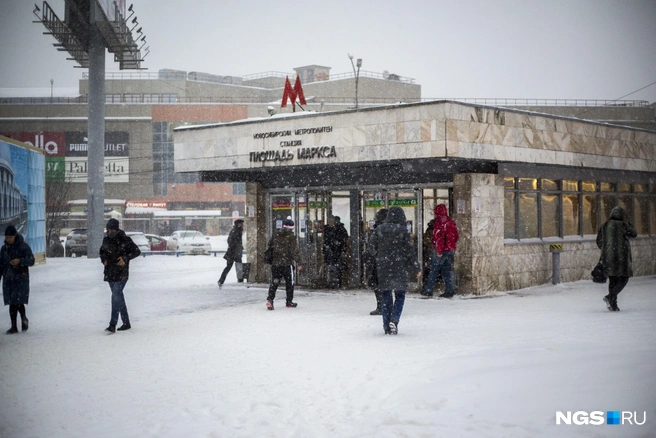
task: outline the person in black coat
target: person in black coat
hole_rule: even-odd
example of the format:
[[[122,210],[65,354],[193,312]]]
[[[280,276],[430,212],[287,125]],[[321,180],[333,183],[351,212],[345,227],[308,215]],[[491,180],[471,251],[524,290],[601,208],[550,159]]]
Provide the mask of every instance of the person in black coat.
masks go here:
[[[369,241],[368,250],[375,258],[378,286],[382,295],[382,312],[384,329],[386,334],[397,334],[399,321],[403,310],[408,281],[408,273],[419,278],[421,275],[421,270],[418,264],[416,251],[412,244],[410,235],[407,229],[405,213],[400,207],[393,207],[389,209],[386,221],[375,229]],[[391,295],[394,294],[394,301]]]
[[[107,232],[107,236],[103,240],[99,253],[100,259],[104,266],[104,281],[108,282],[112,293],[111,306],[111,313],[109,326],[105,330],[111,333],[117,331],[129,330],[131,326],[123,291],[129,277],[129,262],[141,254],[140,249],[124,231],[119,229],[119,221],[113,218],[108,221],[106,226]],[[119,313],[123,322],[122,326],[116,329]]]
[[[242,259],[243,245],[242,241],[243,225],[244,221],[241,219],[237,219],[234,223],[233,227],[230,232],[227,239],[228,249],[223,258],[228,262],[217,283],[220,289],[224,283],[227,276],[234,263],[242,263]],[[237,278],[238,282],[243,282],[243,278]]]
[[[363,255],[365,268],[367,275],[367,286],[374,291],[376,300],[376,309],[370,312],[370,315],[381,315],[382,303],[382,296],[378,284],[376,268],[375,257],[366,250]],[[378,211],[375,215],[373,228],[374,230],[384,222],[387,216],[388,210],[384,208]],[[369,238],[370,241],[373,231]]]
[[[9,306],[9,310],[11,322],[11,328],[5,333],[9,334],[18,333],[17,322],[17,316],[20,312],[22,325],[22,331],[28,331],[29,323],[26,313],[25,305],[27,305],[29,300],[29,267],[34,265],[35,260],[31,249],[13,225],[9,225],[5,230],[5,240],[4,244],[0,250],[0,275],[3,281],[3,294],[4,304]]]
[[[625,210],[619,206],[613,208],[610,213],[609,220],[604,223],[599,230],[596,241],[597,245],[601,250],[600,262],[605,272],[609,279],[609,294],[603,298],[609,311],[618,311],[620,310],[617,304],[617,297],[627,284],[630,277],[633,276],[631,251],[629,239],[637,237],[637,232],[635,228],[628,220],[628,216]]]
[[[331,216],[324,231],[323,253],[324,257],[324,263],[328,266],[329,272],[332,273],[329,286],[341,288],[345,261],[344,263],[345,252],[347,247],[348,233],[339,216]]]

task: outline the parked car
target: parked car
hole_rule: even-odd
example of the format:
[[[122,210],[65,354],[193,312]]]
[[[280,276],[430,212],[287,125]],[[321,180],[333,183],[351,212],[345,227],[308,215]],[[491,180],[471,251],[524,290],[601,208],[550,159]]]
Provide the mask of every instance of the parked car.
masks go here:
[[[150,243],[150,251],[163,251],[167,250],[167,240],[163,237],[152,234],[145,234],[145,238],[146,237]]]
[[[66,257],[87,255],[87,228],[73,228],[69,233],[66,238],[65,249],[65,253]]]
[[[201,232],[189,230],[183,231],[176,231],[168,238],[167,249],[177,251],[184,251],[189,254],[208,254],[211,249],[211,244],[208,237],[204,236]]]
[[[150,251],[150,243],[146,237],[143,232],[126,232],[125,234],[130,237],[133,241],[139,248],[142,251]]]

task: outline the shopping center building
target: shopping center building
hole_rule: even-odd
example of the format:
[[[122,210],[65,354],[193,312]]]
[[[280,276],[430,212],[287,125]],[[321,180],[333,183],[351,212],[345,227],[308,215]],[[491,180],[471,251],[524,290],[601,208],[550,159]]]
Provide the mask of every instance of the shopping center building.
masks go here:
[[[587,279],[600,254],[595,242],[597,231],[615,205],[625,207],[640,236],[632,242],[634,274],[656,275],[656,131],[511,108],[442,100],[322,112],[302,112],[175,128],[174,135],[175,173],[195,173],[204,182],[246,182],[245,227],[248,235],[247,256],[259,281],[266,281],[267,270],[261,260],[269,237],[288,215],[294,218],[304,269],[298,273],[297,283],[309,287],[324,287],[328,278],[322,255],[323,230],[329,215],[339,215],[350,234],[346,277],[351,287],[362,287],[362,252],[376,212],[382,207],[403,207],[420,261],[423,257],[421,237],[436,204],[445,203],[461,231],[455,266],[459,292],[478,294],[523,288],[553,281],[552,248],[560,248],[560,279],[565,282]],[[414,283],[410,290],[417,290],[420,284]]]

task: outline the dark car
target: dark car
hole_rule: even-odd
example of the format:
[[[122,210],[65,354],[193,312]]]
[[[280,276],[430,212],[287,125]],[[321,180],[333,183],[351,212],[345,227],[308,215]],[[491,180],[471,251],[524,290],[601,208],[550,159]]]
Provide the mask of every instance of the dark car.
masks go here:
[[[83,255],[87,255],[87,228],[73,228],[69,233],[66,239],[65,248],[65,253],[66,257],[70,257],[74,255],[78,257]]]

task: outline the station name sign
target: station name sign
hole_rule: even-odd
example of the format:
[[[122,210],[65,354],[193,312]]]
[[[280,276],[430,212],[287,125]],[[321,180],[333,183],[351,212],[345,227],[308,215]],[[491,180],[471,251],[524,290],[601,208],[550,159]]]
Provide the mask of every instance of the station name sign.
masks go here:
[[[300,160],[306,160],[336,157],[335,145],[303,146],[303,139],[285,139],[280,141],[279,146],[282,148],[297,147],[296,151],[289,149],[275,150],[253,151],[249,152],[249,161],[254,162],[277,161],[287,161],[292,160],[297,157]],[[319,126],[321,127],[303,128],[292,130],[285,130],[262,132],[253,134],[253,139],[261,139],[287,137],[321,133],[329,133],[333,131],[333,126]]]

